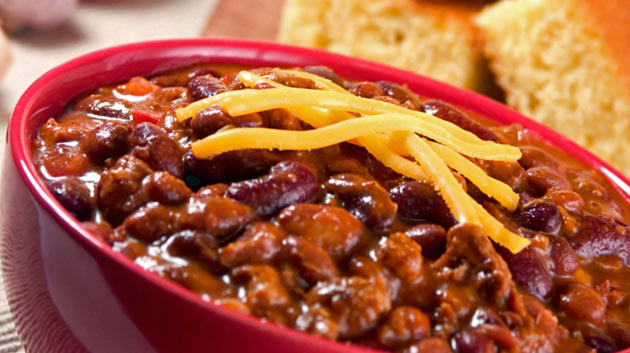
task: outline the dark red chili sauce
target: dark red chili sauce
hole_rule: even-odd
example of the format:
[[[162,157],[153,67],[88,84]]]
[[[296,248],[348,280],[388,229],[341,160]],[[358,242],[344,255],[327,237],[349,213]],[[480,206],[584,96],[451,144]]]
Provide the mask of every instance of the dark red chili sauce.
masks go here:
[[[304,70],[332,79],[356,95],[391,102],[433,114],[487,139],[519,146],[524,154],[518,163],[475,161],[490,175],[510,185],[521,197],[517,211],[511,213],[481,193],[474,185],[457,175],[469,194],[511,230],[532,240],[530,247],[515,255],[491,242],[478,227],[458,224],[432,185],[402,177],[373,159],[364,149],[347,143],[310,151],[245,150],[230,152],[203,161],[193,156],[190,143],[226,127],[264,127],[295,130],[310,129],[287,110],[280,109],[233,118],[216,105],[203,110],[187,122],[177,122],[174,109],[221,92],[245,88],[235,78],[236,67],[226,66],[197,66],[148,78],[137,77],[119,85],[101,87],[78,98],[59,116],[46,122],[32,142],[33,160],[54,197],[88,229],[137,264],[195,292],[206,300],[317,336],[380,349],[405,352],[611,352],[630,346],[630,215],[629,207],[599,174],[539,140],[518,126],[494,126],[465,114],[440,101],[422,100],[403,86],[389,82],[358,82],[341,79],[328,68],[307,66]],[[257,68],[258,73],[289,86],[316,89],[311,80]]]

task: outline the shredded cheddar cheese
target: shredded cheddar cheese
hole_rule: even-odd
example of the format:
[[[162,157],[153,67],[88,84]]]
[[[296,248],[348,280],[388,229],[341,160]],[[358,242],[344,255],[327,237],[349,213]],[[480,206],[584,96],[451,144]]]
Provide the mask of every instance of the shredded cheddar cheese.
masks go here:
[[[197,158],[207,158],[229,151],[254,148],[288,150],[307,150],[325,147],[343,142],[349,142],[362,146],[380,162],[403,176],[432,183],[459,222],[479,225],[491,239],[515,253],[529,245],[530,241],[508,230],[469,195],[464,190],[450,170],[455,170],[507,209],[513,211],[518,206],[519,197],[509,186],[489,176],[478,166],[466,157],[499,161],[517,161],[521,156],[520,150],[515,147],[482,140],[475,135],[449,122],[428,114],[407,109],[391,103],[358,97],[328,79],[302,71],[274,69],[276,72],[306,78],[315,82],[316,90],[289,87],[252,72],[242,70],[236,78],[250,88],[264,82],[274,88],[267,89],[247,89],[222,93],[193,103],[176,111],[179,121],[190,118],[202,109],[219,103],[232,117],[279,108],[286,109],[315,129],[300,131],[293,131],[263,128],[235,128],[218,132],[192,144],[192,151]]]

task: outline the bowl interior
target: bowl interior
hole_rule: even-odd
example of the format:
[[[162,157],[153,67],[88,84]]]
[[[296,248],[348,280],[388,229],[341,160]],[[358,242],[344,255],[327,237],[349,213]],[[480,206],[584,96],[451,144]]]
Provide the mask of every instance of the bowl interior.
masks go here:
[[[235,40],[207,39],[161,41],[133,44],[106,49],[77,58],[53,69],[34,82],[20,99],[15,109],[9,126],[8,137],[12,155],[17,169],[36,200],[44,206],[80,244],[102,252],[146,280],[154,281],[167,290],[175,292],[184,299],[199,305],[201,310],[226,310],[203,301],[196,295],[154,274],[144,270],[85,231],[76,220],[57,203],[39,178],[31,160],[30,141],[44,121],[60,112],[71,99],[81,93],[101,85],[125,80],[138,75],[144,76],[197,63],[225,63],[250,66],[286,66],[325,65],[347,78],[375,81],[384,80],[407,84],[409,88],[424,97],[441,99],[465,110],[493,120],[500,124],[520,123],[524,128],[536,131],[542,139],[603,173],[624,199],[630,202],[630,182],[618,172],[590,153],[559,134],[532,121],[495,101],[477,94],[450,86],[409,72],[357,59],[316,50],[293,47],[270,43]],[[229,311],[235,318],[249,325],[264,325],[258,319]],[[318,340],[293,330],[278,328],[287,335],[303,335],[306,340]],[[364,352],[364,349],[344,346],[346,351]]]

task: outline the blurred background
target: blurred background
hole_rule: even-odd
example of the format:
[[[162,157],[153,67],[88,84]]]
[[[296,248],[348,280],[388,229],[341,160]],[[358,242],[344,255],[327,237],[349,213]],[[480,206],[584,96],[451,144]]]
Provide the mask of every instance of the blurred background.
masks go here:
[[[629,0],[623,0],[238,0],[0,0],[0,16],[3,32],[0,36],[0,130],[3,136],[13,107],[24,90],[45,71],[72,58],[94,50],[125,43],[157,39],[192,37],[244,37],[319,48],[393,65],[489,96],[557,130],[611,163],[623,173],[630,176],[630,21]],[[0,353],[22,352],[4,297],[4,292],[0,282]]]

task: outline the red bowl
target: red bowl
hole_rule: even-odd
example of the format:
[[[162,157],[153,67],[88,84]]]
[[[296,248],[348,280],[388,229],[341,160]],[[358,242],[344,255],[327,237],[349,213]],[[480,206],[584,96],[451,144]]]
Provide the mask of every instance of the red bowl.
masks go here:
[[[198,296],[152,273],[147,272],[82,229],[79,224],[50,194],[38,176],[31,159],[30,140],[45,120],[60,112],[73,96],[97,86],[128,79],[137,75],[147,75],[200,62],[227,63],[258,66],[327,65],[345,77],[368,80],[387,80],[409,84],[409,88],[425,97],[439,98],[463,109],[489,118],[501,124],[516,123],[539,133],[542,138],[603,173],[630,204],[630,182],[618,172],[582,148],[560,135],[485,97],[408,72],[357,59],[320,51],[267,43],[236,40],[194,39],[149,42],[120,46],[91,53],[68,62],[49,71],[31,85],[20,99],[12,115],[7,136],[8,140],[1,183],[1,255],[6,292],[18,331],[27,352],[134,352],[357,352],[368,352],[361,348],[320,339],[292,330],[263,322],[255,318],[205,302]]]

